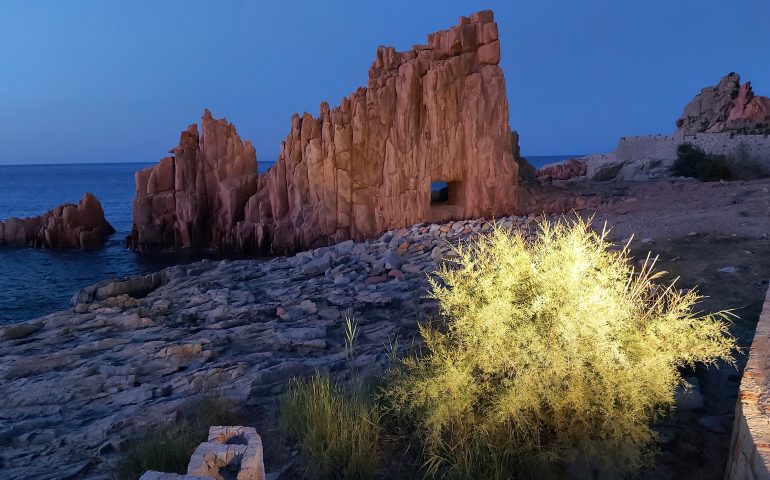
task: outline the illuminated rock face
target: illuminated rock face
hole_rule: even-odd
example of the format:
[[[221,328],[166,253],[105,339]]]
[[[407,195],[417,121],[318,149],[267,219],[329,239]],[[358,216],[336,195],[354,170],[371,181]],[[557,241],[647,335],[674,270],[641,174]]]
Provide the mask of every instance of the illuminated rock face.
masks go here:
[[[258,178],[254,148],[240,140],[233,126],[224,120],[214,120],[208,111],[203,115],[201,135],[193,124],[182,136],[179,147],[157,165],[137,173],[133,232],[127,241],[132,248],[208,247],[246,252],[256,251],[283,252],[376,236],[386,230],[422,222],[434,222],[511,213],[517,209],[518,167],[514,157],[516,138],[511,134],[504,77],[498,65],[501,46],[491,10],[461,18],[458,26],[429,35],[427,45],[419,45],[404,53],[381,46],[371,67],[367,87],[359,89],[334,108],[323,102],[319,118],[295,115],[275,166]],[[434,182],[447,182],[448,201],[431,203],[431,187]]]
[[[735,73],[730,73],[721,79],[717,86],[704,88],[685,108],[682,115],[676,122],[677,129],[676,134],[681,135],[690,135],[704,132],[709,133],[729,132],[758,133],[764,133],[770,130],[770,98],[755,95],[751,86],[751,81],[740,85],[740,76]]]
[[[114,228],[106,221],[102,207],[98,199],[90,193],[86,193],[78,204],[65,204],[38,216],[27,218],[10,218],[4,221],[0,221],[0,245],[32,246],[38,248],[71,249],[91,250],[101,248],[109,235],[115,232]]]

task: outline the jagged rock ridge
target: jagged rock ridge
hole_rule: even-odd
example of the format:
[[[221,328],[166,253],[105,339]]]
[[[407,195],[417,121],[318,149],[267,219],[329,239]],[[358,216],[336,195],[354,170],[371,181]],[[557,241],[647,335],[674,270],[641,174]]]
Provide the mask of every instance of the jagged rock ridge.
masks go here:
[[[764,133],[770,129],[770,98],[755,95],[750,82],[740,85],[740,75],[731,72],[720,80],[715,87],[705,87],[685,108],[682,115],[676,122],[677,129],[676,134],[685,135],[704,132],[711,133],[728,132],[732,131],[746,133]]]
[[[0,246],[8,245],[19,246],[30,246],[38,248],[60,248],[90,250],[100,248],[104,243],[109,235],[115,232],[114,228],[106,221],[102,207],[98,199],[90,193],[86,193],[77,205],[73,204],[63,204],[41,215],[27,218],[17,218],[13,217],[0,222]]]
[[[503,73],[499,67],[500,49],[497,27],[491,10],[460,18],[459,25],[429,35],[427,45],[419,45],[404,53],[381,46],[371,67],[367,87],[359,89],[334,108],[322,102],[319,117],[295,115],[274,168],[258,177],[254,147],[239,138],[233,125],[204,113],[200,135],[195,124],[182,133],[179,146],[157,165],[136,173],[137,194],[134,202],[133,231],[127,242],[132,248],[206,247],[244,251],[283,252],[376,236],[385,230],[416,223],[504,214],[516,211],[518,190],[518,166],[514,158],[517,138],[512,135]],[[431,203],[432,182],[447,182],[449,200],[439,204]]]

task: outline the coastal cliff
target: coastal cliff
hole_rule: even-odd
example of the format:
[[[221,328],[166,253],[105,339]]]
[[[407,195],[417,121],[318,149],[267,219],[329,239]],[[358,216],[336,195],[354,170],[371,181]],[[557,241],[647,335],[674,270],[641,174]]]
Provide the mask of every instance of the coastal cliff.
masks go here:
[[[484,11],[460,19],[459,25],[428,35],[428,45],[418,45],[405,53],[381,46],[369,71],[369,82],[334,108],[322,102],[319,117],[295,115],[274,167],[261,177],[257,175],[255,150],[248,141],[242,142],[233,125],[224,120],[215,120],[207,110],[201,121],[201,133],[194,124],[183,133],[178,147],[158,164],[137,173],[132,232],[126,244],[139,251],[160,248],[200,247],[245,252],[263,251],[277,253],[375,237],[386,230],[418,223],[514,213],[518,200],[518,166],[514,156],[516,139],[509,126],[509,113],[503,73],[499,67],[500,45],[492,11]],[[446,182],[447,198],[441,202],[431,201],[432,183]]]
[[[0,246],[8,245],[19,246],[30,246],[38,248],[73,249],[89,250],[101,248],[109,235],[115,232],[114,228],[106,221],[101,204],[97,198],[90,193],[86,193],[78,204],[64,204],[38,216],[26,218],[17,218],[13,217],[0,222]]]

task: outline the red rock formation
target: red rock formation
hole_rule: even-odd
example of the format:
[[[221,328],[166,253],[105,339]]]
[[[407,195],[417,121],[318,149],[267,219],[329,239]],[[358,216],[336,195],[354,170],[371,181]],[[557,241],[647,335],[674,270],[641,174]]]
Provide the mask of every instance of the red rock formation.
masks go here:
[[[734,106],[731,110],[728,117],[728,124],[739,125],[742,123],[747,127],[751,128],[755,125],[764,123],[766,128],[770,128],[770,98],[762,96],[755,96],[750,82],[747,82],[741,86]]]
[[[569,159],[563,163],[547,166],[538,170],[537,173],[537,178],[542,181],[567,180],[572,178],[586,175],[587,171],[587,162],[576,159]]]
[[[684,135],[704,132],[713,133],[731,131],[743,131],[747,133],[763,133],[770,128],[770,98],[754,95],[750,82],[740,85],[740,75],[731,73],[721,79],[717,86],[704,88],[685,108],[682,115],[676,122],[677,129],[676,134]]]
[[[178,147],[158,165],[137,173],[133,231],[127,243],[137,249],[190,246],[280,252],[375,236],[386,230],[415,223],[513,213],[517,204],[517,173],[504,79],[498,64],[501,50],[492,11],[484,11],[460,19],[460,25],[429,35],[427,45],[414,46],[408,53],[381,46],[370,69],[367,88],[360,88],[334,109],[322,102],[319,118],[295,115],[275,166],[257,179],[254,150],[248,142],[243,144],[231,124],[204,113],[200,137],[194,125],[184,132]],[[431,182],[449,183],[449,202],[431,205]]]
[[[90,193],[86,193],[77,205],[71,204],[64,204],[39,216],[27,218],[10,218],[0,223],[0,245],[24,245],[39,248],[51,248],[96,249],[102,246],[109,235],[115,232],[114,228],[106,221],[102,207],[98,199]]]
[[[170,151],[175,156],[162,159],[160,163],[135,173],[136,196],[133,202],[133,230],[129,245],[144,249],[171,247],[228,247],[236,249],[236,226],[243,218],[244,207],[248,199],[257,191],[257,167],[255,151],[248,141],[242,142],[233,125],[224,120],[214,120],[207,109],[201,121],[202,131],[201,135],[194,124],[181,134],[179,145]]]

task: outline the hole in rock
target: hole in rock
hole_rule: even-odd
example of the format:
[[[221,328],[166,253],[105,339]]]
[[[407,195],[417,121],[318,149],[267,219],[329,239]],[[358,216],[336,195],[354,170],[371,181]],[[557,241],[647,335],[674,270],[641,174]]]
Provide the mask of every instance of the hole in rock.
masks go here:
[[[450,189],[450,182],[435,181],[431,183],[431,198],[430,203],[434,205],[437,204],[448,203],[450,199],[449,191]]]

